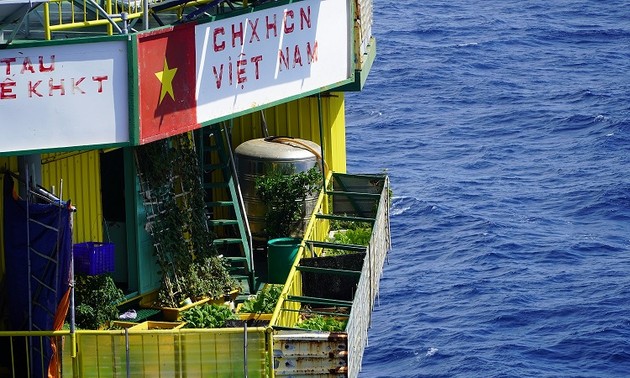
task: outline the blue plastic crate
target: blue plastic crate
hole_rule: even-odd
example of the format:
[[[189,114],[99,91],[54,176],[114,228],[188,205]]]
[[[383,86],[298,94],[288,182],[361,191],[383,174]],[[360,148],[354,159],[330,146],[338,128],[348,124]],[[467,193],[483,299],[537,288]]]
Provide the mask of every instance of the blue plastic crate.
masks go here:
[[[86,242],[84,243],[80,243],[73,246],[74,263],[75,273],[90,275],[96,275],[106,273],[110,273],[114,271],[114,243]]]

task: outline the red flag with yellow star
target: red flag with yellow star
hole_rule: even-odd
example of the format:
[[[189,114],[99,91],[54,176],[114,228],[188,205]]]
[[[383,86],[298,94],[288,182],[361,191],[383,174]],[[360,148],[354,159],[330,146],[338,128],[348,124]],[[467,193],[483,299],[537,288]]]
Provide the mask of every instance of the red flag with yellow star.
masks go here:
[[[138,66],[140,133],[140,143],[144,144],[195,129],[199,127],[196,117],[195,82],[196,78],[195,32],[193,23],[141,34],[138,38]]]

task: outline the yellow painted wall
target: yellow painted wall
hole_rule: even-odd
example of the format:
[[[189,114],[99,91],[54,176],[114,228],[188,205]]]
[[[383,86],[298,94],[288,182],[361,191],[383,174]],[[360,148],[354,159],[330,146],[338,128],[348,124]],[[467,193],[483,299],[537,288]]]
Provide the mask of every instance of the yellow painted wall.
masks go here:
[[[321,146],[319,127],[319,120],[318,101],[317,96],[304,98],[263,110],[270,136],[289,136],[313,141]],[[336,172],[346,173],[345,118],[344,93],[333,93],[322,97],[321,101],[322,107],[324,138],[324,157],[328,167]],[[234,147],[243,142],[250,139],[263,137],[260,112],[256,112],[241,117],[234,120],[233,138],[232,142]]]
[[[55,153],[42,155],[42,185],[48,190],[52,191],[53,186],[55,194],[65,200],[70,199],[78,211],[74,214],[73,227],[73,243],[77,243],[89,241],[103,241],[103,217],[101,195],[100,158],[98,149],[92,151]]]

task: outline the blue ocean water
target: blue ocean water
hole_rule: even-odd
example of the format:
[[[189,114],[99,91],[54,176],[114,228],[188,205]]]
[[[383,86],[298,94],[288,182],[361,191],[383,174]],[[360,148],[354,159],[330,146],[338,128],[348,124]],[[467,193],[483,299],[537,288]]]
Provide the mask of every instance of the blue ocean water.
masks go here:
[[[630,377],[630,3],[626,0],[431,1],[374,1],[378,56],[363,92],[347,95],[348,170],[355,173],[389,171],[394,193],[392,216],[393,249],[385,266],[379,301],[373,317],[360,377]]]

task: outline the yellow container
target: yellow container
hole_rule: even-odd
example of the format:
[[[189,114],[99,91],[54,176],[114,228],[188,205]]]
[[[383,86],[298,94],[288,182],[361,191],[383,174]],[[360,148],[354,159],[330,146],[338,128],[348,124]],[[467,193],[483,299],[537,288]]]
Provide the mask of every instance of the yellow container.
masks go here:
[[[186,322],[180,322],[158,321],[146,321],[137,324],[129,329],[132,330],[166,330],[179,329],[185,326]]]
[[[164,320],[169,321],[177,321],[181,320],[181,313],[195,306],[208,302],[211,298],[204,298],[195,302],[190,303],[181,307],[176,308],[170,307],[164,307],[156,305],[157,295],[157,291],[154,291],[145,296],[140,300],[139,304],[141,307],[148,308],[161,309]]]

